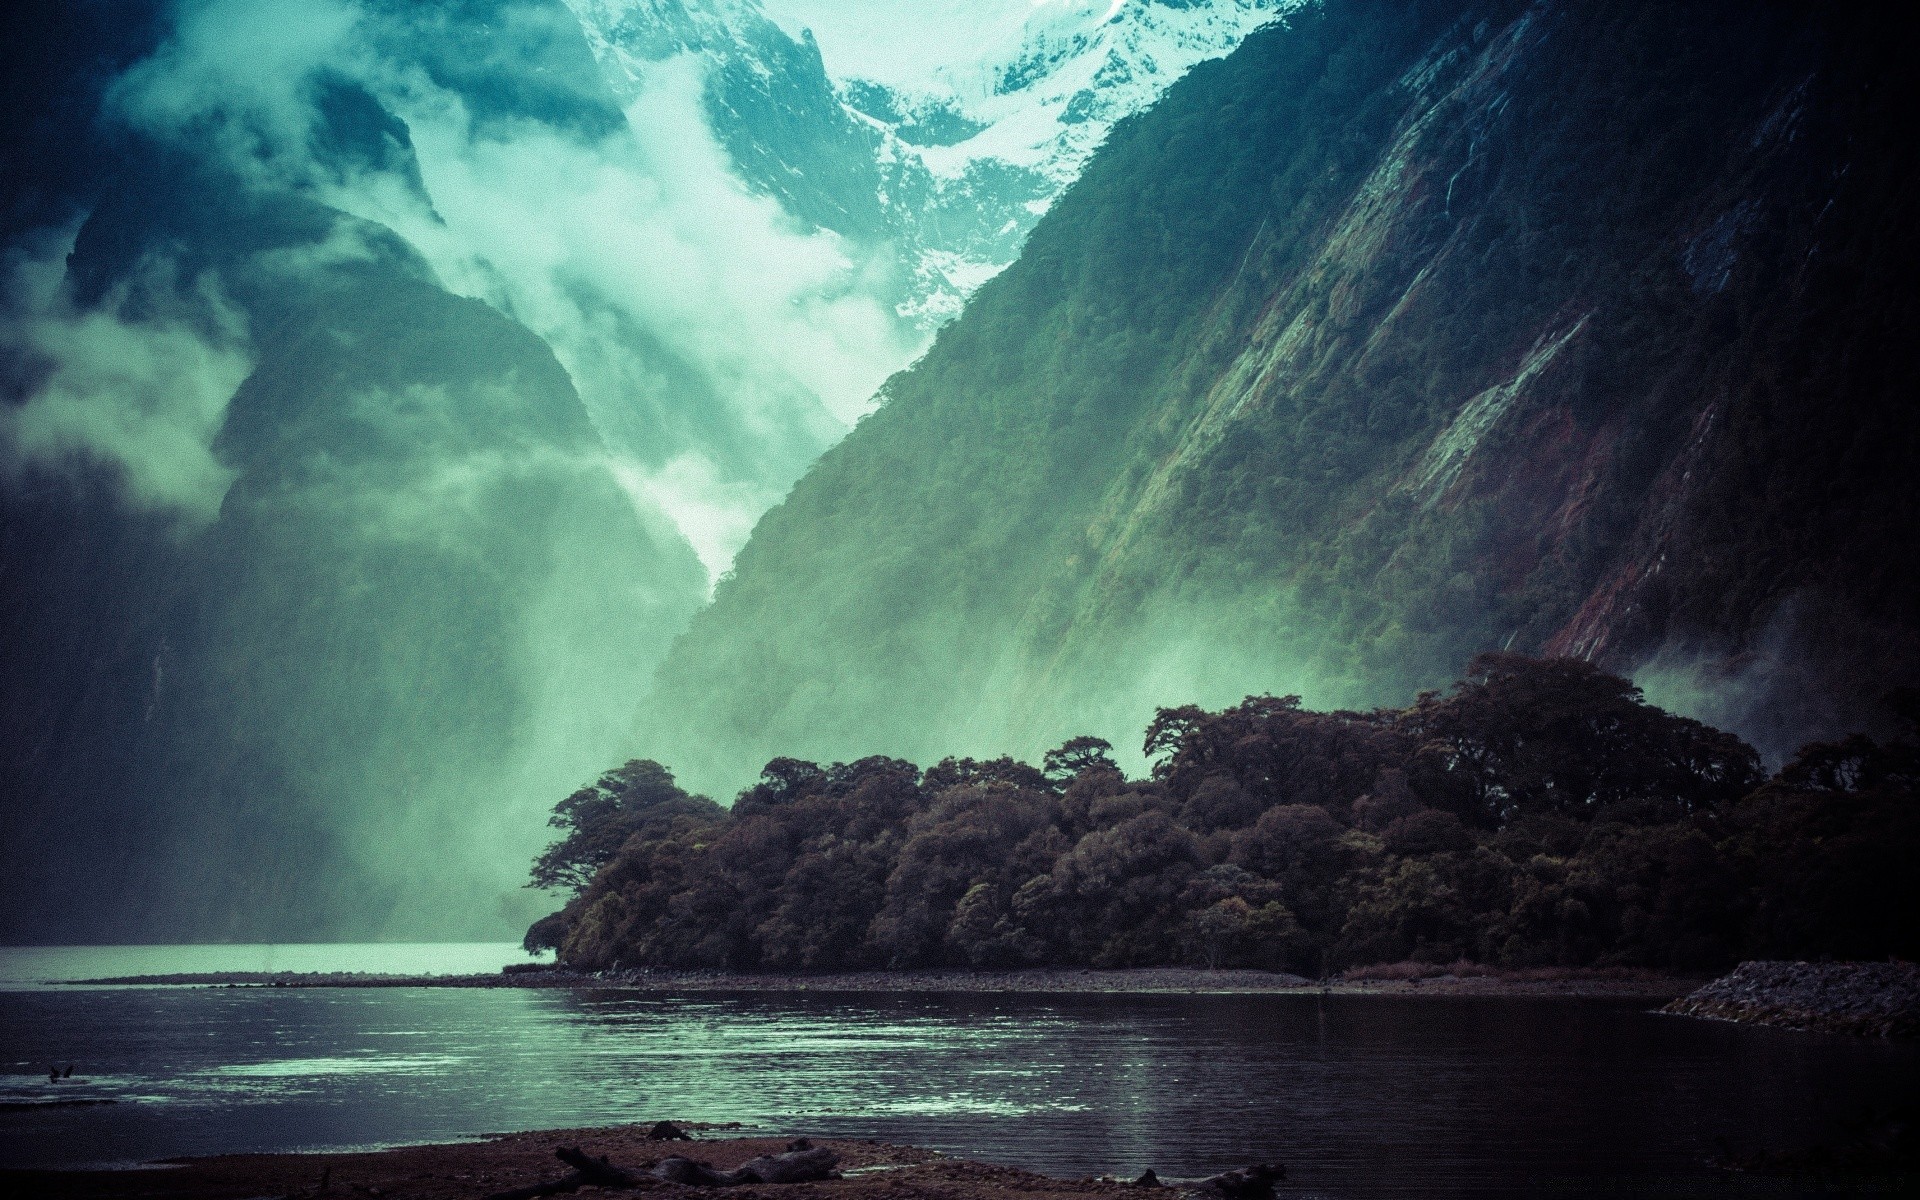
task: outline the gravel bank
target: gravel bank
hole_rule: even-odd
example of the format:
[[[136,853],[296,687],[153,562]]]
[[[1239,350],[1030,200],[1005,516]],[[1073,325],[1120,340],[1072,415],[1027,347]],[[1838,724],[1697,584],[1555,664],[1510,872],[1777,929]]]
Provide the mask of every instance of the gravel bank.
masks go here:
[[[402,987],[619,989],[684,994],[710,992],[944,993],[1279,994],[1528,996],[1612,996],[1667,1000],[1685,993],[1700,981],[1604,971],[1557,970],[1403,976],[1317,981],[1281,972],[1163,968],[1120,970],[1040,969],[999,972],[965,971],[877,971],[822,975],[741,974],[705,971],[639,970],[587,974],[559,968],[517,969],[496,974],[419,976],[345,973],[229,973],[156,975],[69,981],[77,985],[149,985],[302,988],[369,988]]]
[[[461,1144],[416,1146],[365,1152],[230,1155],[168,1161],[145,1170],[89,1171],[0,1171],[0,1187],[17,1196],[121,1200],[357,1200],[361,1197],[392,1197],[396,1200],[475,1200],[565,1177],[569,1169],[554,1158],[556,1146],[576,1146],[630,1171],[641,1172],[669,1154],[687,1155],[728,1170],[753,1157],[785,1150],[787,1139],[733,1139],[674,1144],[647,1141],[644,1126],[502,1134]],[[724,1191],[653,1182],[637,1192],[582,1188],[578,1195],[651,1195],[666,1200],[726,1196],[733,1200],[1088,1200],[1095,1197],[1117,1200],[1134,1190],[1110,1181],[1061,1181],[1014,1169],[947,1157],[919,1148],[858,1141],[820,1140],[838,1155],[845,1178],[813,1183],[741,1187]]]
[[[1771,1025],[1789,1029],[1889,1038],[1920,1037],[1920,966],[1908,963],[1823,963],[1752,961],[1741,964],[1735,971],[1666,1006],[1665,1012],[1688,1016]]]

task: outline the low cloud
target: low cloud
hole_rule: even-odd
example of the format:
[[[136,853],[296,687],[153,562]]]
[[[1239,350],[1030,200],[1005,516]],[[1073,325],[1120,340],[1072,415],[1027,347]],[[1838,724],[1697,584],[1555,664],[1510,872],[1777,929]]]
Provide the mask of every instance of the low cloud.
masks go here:
[[[672,516],[714,577],[726,569],[757,518],[866,410],[883,379],[909,362],[924,342],[891,311],[887,257],[866,258],[831,232],[802,229],[772,200],[744,186],[706,122],[703,63],[688,55],[650,65],[621,129],[472,107],[478,92],[431,67],[420,39],[447,36],[427,16],[351,6],[203,0],[182,9],[169,45],[125,76],[112,95],[116,113],[136,129],[215,154],[238,175],[262,186],[294,186],[339,209],[393,229],[420,251],[450,290],[487,301],[542,336],[566,368],[623,474]],[[417,181],[384,162],[321,162],[320,81],[348,80],[405,122],[419,170]],[[486,42],[495,58],[548,55],[563,8],[514,6]],[[613,101],[594,75],[587,84],[608,113]]]
[[[457,97],[442,92],[396,98],[410,126],[433,212],[380,212],[365,185],[336,190],[327,197],[338,206],[386,221],[417,246],[454,290],[486,299],[542,336],[568,369],[611,450],[626,457],[716,575],[725,569],[757,517],[866,409],[877,387],[915,348],[839,239],[827,233],[800,233],[772,199],[752,195],[737,181],[705,126],[697,66],[684,59],[661,64],[626,114],[631,131],[588,144],[545,125],[522,124],[501,136],[477,136]]]
[[[184,140],[254,174],[278,174],[285,180],[301,176],[315,123],[308,81],[313,70],[346,53],[361,12],[354,6],[329,0],[200,0],[175,6],[172,36],[154,54],[125,73],[108,93],[108,113],[143,131]]]
[[[172,510],[199,521],[214,517],[233,475],[210,450],[232,396],[251,369],[243,323],[208,277],[178,287],[166,262],[148,261],[137,280],[124,282],[93,308],[76,308],[63,280],[72,230],[44,236],[6,256],[0,314],[0,352],[16,364],[25,381],[22,397],[0,408],[0,458],[11,475],[28,466],[57,469],[79,462],[112,464],[123,475],[130,500],[145,507]],[[178,309],[134,317],[129,299],[137,282],[143,310],[155,308],[154,300],[173,297]]]
[[[562,4],[509,3],[481,18],[469,7],[185,0],[166,44],[111,88],[104,119],[255,200],[240,212],[306,212],[289,194],[333,206],[346,219],[241,231],[268,245],[213,247],[211,274],[187,279],[153,259],[91,309],[77,309],[63,281],[71,233],[5,262],[0,347],[12,396],[0,433],[5,468],[83,458],[118,463],[140,501],[214,517],[233,477],[209,449],[251,364],[245,325],[220,291],[255,302],[262,358],[282,295],[329,302],[328,279],[390,272],[404,240],[448,290],[484,301],[540,336],[571,376],[604,445],[468,442],[456,433],[471,411],[489,408],[488,384],[409,382],[399,362],[389,388],[319,375],[273,386],[326,388],[324,412],[409,452],[365,461],[321,444],[284,486],[250,489],[231,526],[203,542],[211,599],[169,685],[179,707],[160,707],[167,752],[193,761],[154,785],[156,804],[180,806],[183,861],[223,861],[185,814],[202,792],[248,797],[247,838],[310,820],[317,838],[384,890],[365,899],[369,923],[393,903],[392,933],[485,925],[496,894],[516,895],[552,802],[633,750],[632,718],[657,663],[761,515],[868,406],[878,385],[918,349],[859,250],[829,233],[805,229],[741,182],[705,122],[701,66],[689,58],[658,63],[620,109]],[[231,729],[245,729],[250,774],[230,777]],[[446,437],[414,436],[413,420],[453,426]],[[445,563],[444,579],[408,564]],[[300,369],[294,352],[267,365]]]

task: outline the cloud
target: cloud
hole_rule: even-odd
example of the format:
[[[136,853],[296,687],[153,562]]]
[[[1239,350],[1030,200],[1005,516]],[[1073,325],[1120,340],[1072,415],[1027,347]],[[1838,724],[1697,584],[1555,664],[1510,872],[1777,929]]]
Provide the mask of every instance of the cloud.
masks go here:
[[[244,537],[206,539],[221,593],[176,677],[207,681],[233,719],[213,720],[183,707],[167,733],[183,747],[225,743],[228,726],[246,726],[278,782],[263,783],[258,812],[304,813],[402,898],[398,919],[429,925],[486,907],[453,899],[516,889],[552,801],[633,749],[632,715],[665,648],[699,604],[701,577],[723,573],[758,517],[867,408],[878,385],[919,348],[860,252],[832,234],[805,229],[741,182],[707,126],[700,64],[688,58],[656,64],[624,109],[606,88],[571,16],[559,2],[457,6],[185,0],[166,44],[112,87],[105,117],[247,194],[240,211],[299,212],[289,193],[335,207],[350,219],[247,231],[272,248],[211,255],[232,295],[258,301],[261,356],[279,295],[328,297],[327,279],[354,277],[362,260],[388,266],[403,239],[449,290],[485,301],[541,336],[573,379],[605,448],[411,438],[402,469],[384,472],[345,454],[314,453],[291,487],[248,492]],[[75,311],[60,280],[71,237],[7,264],[3,349],[33,366],[26,401],[5,412],[5,463],[111,458],[144,501],[213,516],[232,478],[208,449],[250,364],[246,334],[213,277],[175,280],[157,259],[91,311]],[[347,412],[371,435],[405,437],[411,413],[459,423],[487,389],[395,380],[392,386],[326,396],[325,412]],[[499,708],[482,773],[458,753],[412,755],[473,706]],[[474,570],[421,599],[404,570],[393,587],[353,589],[416,550]],[[473,616],[472,660],[412,631],[417,601]],[[328,724],[346,695],[395,716],[364,746]],[[294,606],[282,592],[289,570],[316,581]],[[357,657],[387,646],[376,670]]]
[[[361,13],[354,6],[331,0],[202,0],[175,8],[172,37],[151,56],[124,73],[107,95],[107,111],[144,132],[187,139],[235,164],[256,171],[297,173],[312,136],[315,115],[309,95],[309,77],[316,68],[344,54]]]
[[[885,256],[863,259],[834,233],[799,228],[775,201],[744,186],[706,122],[702,62],[689,55],[651,65],[633,102],[621,114],[596,74],[559,90],[566,104],[508,103],[498,81],[546,67],[563,7],[513,6],[480,40],[488,60],[460,79],[435,58],[457,44],[442,15],[344,5],[205,0],[182,9],[170,44],[125,75],[113,92],[114,109],[136,129],[214,154],[255,185],[297,187],[333,206],[396,231],[420,251],[451,290],[487,301],[543,337],[566,368],[624,476],[670,513],[714,577],[725,570],[757,518],[870,406],[881,382],[916,356],[924,341],[891,311]],[[322,161],[326,115],[317,108],[321,80],[348,80],[404,121],[420,175],[402,177],[388,160]],[[568,105],[598,105],[611,119],[600,124],[555,116]]]
[[[626,115],[628,130],[591,142],[552,126],[527,122],[478,134],[459,97],[437,89],[385,95],[409,125],[433,212],[393,207],[394,192],[358,179],[326,195],[336,206],[388,223],[413,242],[454,290],[486,299],[542,335],[568,369],[612,451],[628,457],[652,496],[674,515],[714,575],[724,570],[759,514],[868,407],[880,383],[918,349],[844,245],[832,233],[799,231],[774,200],[752,194],[739,182],[705,124],[699,68],[691,58],[659,63]]]
[[[0,445],[9,474],[28,464],[58,469],[77,460],[114,463],[123,474],[131,500],[148,507],[174,510],[195,519],[212,519],[233,476],[210,451],[231,398],[251,368],[243,322],[205,276],[180,289],[173,284],[169,265],[153,259],[144,264],[141,280],[124,282],[93,309],[76,309],[62,281],[74,231],[43,236],[6,256],[0,314],[0,353],[26,366],[30,381],[22,401],[0,407]],[[136,281],[143,299],[174,297],[179,310],[134,318],[128,298]]]

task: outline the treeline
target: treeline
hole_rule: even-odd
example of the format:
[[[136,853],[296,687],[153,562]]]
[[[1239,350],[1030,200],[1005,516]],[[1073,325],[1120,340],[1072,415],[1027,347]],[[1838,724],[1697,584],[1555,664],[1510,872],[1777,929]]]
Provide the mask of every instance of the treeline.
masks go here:
[[[1402,960],[1706,969],[1749,957],[1920,957],[1919,744],[1859,737],[1808,746],[1771,779],[1739,738],[1646,704],[1633,684],[1579,661],[1487,654],[1449,692],[1424,694],[1407,708],[1313,713],[1295,698],[1255,697],[1222,712],[1163,708],[1145,733],[1150,777],[1128,780],[1099,738],[1077,737],[1033,764],[948,758],[928,770],[884,756],[828,765],[776,758],[729,809],[683,791],[660,764],[635,760],[561,802],[551,822],[566,834],[534,864],[533,886],[574,889],[571,901],[528,931],[527,942],[582,970],[649,966],[823,972],[853,968],[1191,965],[1271,968],[1315,975],[1355,965]],[[1920,727],[1920,696],[1908,691],[1887,698],[1903,720]]]

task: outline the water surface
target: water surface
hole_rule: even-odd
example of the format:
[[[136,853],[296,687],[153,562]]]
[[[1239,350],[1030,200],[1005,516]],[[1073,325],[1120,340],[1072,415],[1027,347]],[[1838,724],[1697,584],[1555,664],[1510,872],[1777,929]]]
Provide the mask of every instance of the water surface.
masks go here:
[[[41,989],[0,991],[0,1060],[6,1101],[112,1097],[114,1106],[0,1111],[0,1161],[7,1165],[127,1162],[214,1151],[307,1149],[455,1139],[495,1131],[672,1119],[745,1122],[753,1128],[910,1142],[1054,1173],[1200,1175],[1258,1160],[1284,1161],[1302,1192],[1338,1196],[1460,1196],[1566,1194],[1793,1194],[1765,1181],[1719,1179],[1703,1163],[1721,1136],[1738,1148],[1793,1148],[1836,1139],[1844,1121],[1920,1102],[1920,1058],[1912,1047],[1653,1016],[1639,1001],[1352,996],[1025,996],[762,994],[706,995],[455,989]],[[75,1079],[47,1084],[44,1065],[71,1061]]]
[[[503,965],[552,956],[529,956],[515,943],[377,943],[369,944],[263,944],[57,946],[0,947],[0,990],[54,981],[166,974],[264,972],[354,972],[376,974],[435,975],[497,972]]]

